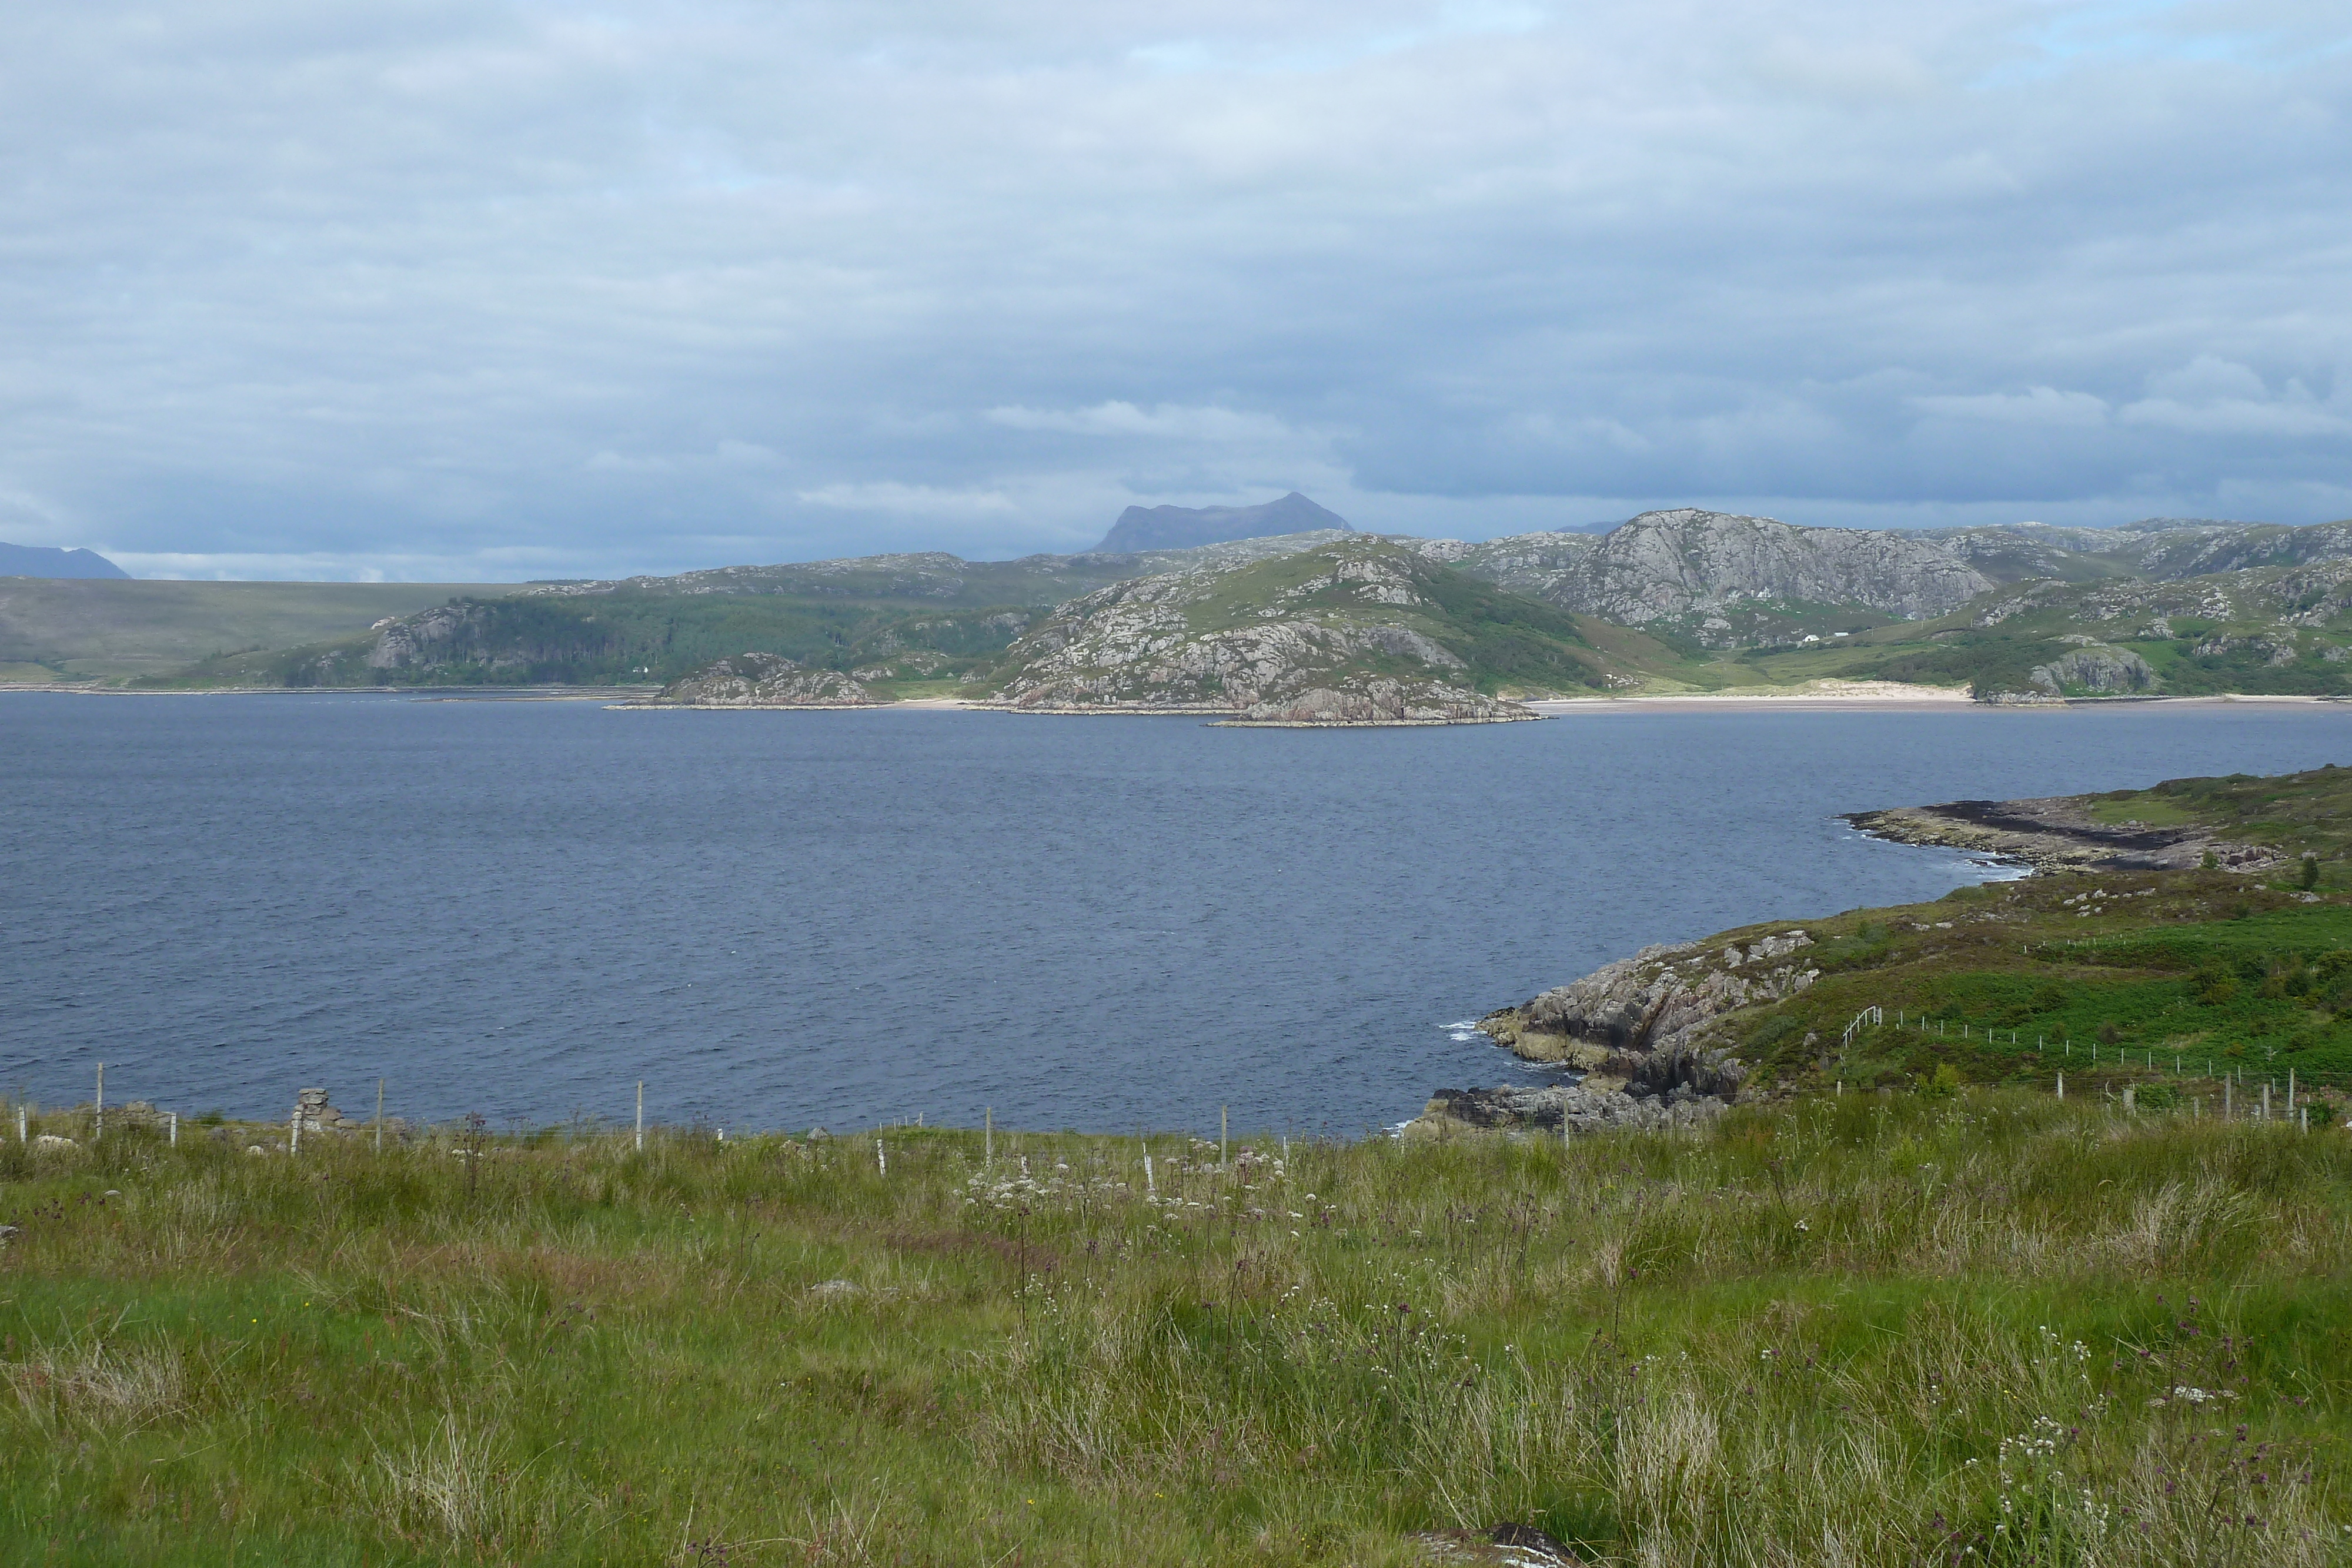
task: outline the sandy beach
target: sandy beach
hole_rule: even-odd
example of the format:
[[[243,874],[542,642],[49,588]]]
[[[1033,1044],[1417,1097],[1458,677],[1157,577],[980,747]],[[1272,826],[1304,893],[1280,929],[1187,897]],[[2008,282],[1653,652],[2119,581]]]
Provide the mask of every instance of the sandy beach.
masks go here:
[[[2051,710],[2122,703],[2173,708],[2233,704],[2304,705],[2327,703],[2336,699],[2304,695],[2226,695],[2185,697],[2077,698],[2044,704],[1976,705],[1965,687],[1937,687],[1885,681],[1822,681],[1801,690],[1708,693],[1534,700],[1525,705],[1549,717],[1630,711],[1948,711],[1980,705],[1990,711]]]

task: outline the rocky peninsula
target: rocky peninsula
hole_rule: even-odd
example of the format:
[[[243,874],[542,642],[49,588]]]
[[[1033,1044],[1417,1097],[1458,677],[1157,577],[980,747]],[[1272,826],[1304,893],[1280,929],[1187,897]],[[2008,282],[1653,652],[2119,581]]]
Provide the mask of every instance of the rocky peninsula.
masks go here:
[[[2352,969],[2327,909],[2347,895],[2343,866],[2352,856],[2352,769],[2332,765],[2294,775],[2180,779],[2139,790],[1853,812],[1844,821],[1895,841],[1958,848],[2031,864],[2038,874],[2017,882],[1959,888],[1930,905],[1852,910],[1802,925],[1761,925],[1643,951],[1478,1020],[1476,1028],[1522,1059],[1580,1071],[1572,1085],[1438,1091],[1404,1133],[1414,1137],[1486,1130],[1553,1133],[1676,1124],[1717,1113],[1738,1099],[1810,1086],[1916,1082],[1963,1056],[1973,1071],[2083,1073],[2101,1061],[2063,1042],[2095,1040],[2110,1053],[2132,1041],[2151,1071],[2170,1050],[2175,1074],[2199,1048],[2219,1060],[2286,1057],[2309,1082],[2352,1061]],[[2239,923],[2259,913],[2294,914],[2315,925],[2283,953],[2264,953]]]
[[[2032,866],[2039,872],[2159,871],[2210,867],[2254,870],[2276,863],[2284,852],[2275,845],[2226,838],[2216,822],[2168,822],[2098,810],[2109,797],[2081,796],[1999,800],[1971,800],[1851,813],[1842,818],[1865,834],[1899,842],[1952,848]]]
[[[1281,558],[1221,570],[1138,578],[1068,601],[1026,631],[1007,651],[994,703],[1019,712],[1213,713],[1234,724],[1282,726],[1402,725],[1512,722],[1539,717],[1516,696],[1592,689],[1602,681],[1601,662],[1567,614],[1474,581],[1389,540],[1342,537]],[[1508,632],[1517,679],[1507,684],[1490,652]]]

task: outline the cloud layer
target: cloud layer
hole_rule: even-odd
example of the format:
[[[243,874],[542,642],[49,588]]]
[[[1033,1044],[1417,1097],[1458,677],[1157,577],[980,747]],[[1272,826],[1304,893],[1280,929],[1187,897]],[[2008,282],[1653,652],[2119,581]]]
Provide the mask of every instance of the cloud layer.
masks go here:
[[[919,547],[991,556],[1088,544],[1127,503],[1252,501],[1298,487],[1365,526],[1475,537],[1700,502],[1820,522],[2106,521],[2158,512],[2314,520],[2352,514],[2352,23],[2319,3],[1863,4],[1352,4],[958,5],[184,0],[29,8],[0,53],[0,538],[96,548],[153,573],[495,579],[646,570]]]

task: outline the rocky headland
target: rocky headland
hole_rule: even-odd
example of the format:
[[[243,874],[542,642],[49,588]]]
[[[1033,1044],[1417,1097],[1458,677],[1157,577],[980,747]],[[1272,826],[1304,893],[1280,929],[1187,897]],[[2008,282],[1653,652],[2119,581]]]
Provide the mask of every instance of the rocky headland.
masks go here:
[[[2085,796],[1999,800],[1972,800],[1852,813],[1843,818],[1865,834],[1899,842],[1952,848],[2030,865],[2042,872],[2146,871],[2183,870],[2205,866],[2252,871],[2277,864],[2284,853],[2275,846],[2221,837],[2216,824],[2194,821],[2161,824],[2131,818],[2109,821],[2094,813],[2102,798]]]
[[[1580,1069],[1581,1082],[1558,1087],[1439,1091],[1406,1132],[1416,1136],[1474,1129],[1586,1131],[1610,1127],[1677,1124],[1717,1113],[1737,1099],[1748,1073],[1717,1024],[1735,1010],[1790,997],[1812,985],[1821,972],[1805,960],[1813,937],[1802,928],[1752,929],[1690,943],[1655,946],[1477,1021],[1476,1028],[1525,1060]]]
[[[1494,693],[1494,673],[1480,666],[1477,611],[1465,596],[1503,597],[1402,548],[1378,538],[1341,538],[1278,559],[1230,569],[1133,579],[1062,605],[1011,644],[995,702],[1020,712],[1204,712],[1236,723],[1296,726],[1492,723],[1538,717],[1522,704]],[[1557,624],[1522,628],[1549,691],[1591,679],[1590,653],[1566,617],[1550,616]],[[1524,612],[1546,621],[1544,607],[1524,602]]]
[[[715,661],[631,706],[722,708],[838,708],[878,706],[883,700],[856,676],[835,670],[808,667],[775,653],[749,653]]]
[[[1758,925],[1643,951],[1478,1020],[1475,1027],[1522,1059],[1580,1071],[1572,1085],[1438,1091],[1404,1133],[1416,1137],[1485,1130],[1557,1133],[1676,1124],[1715,1113],[1778,1078],[1774,1093],[1810,1072],[1822,1087],[1862,1036],[1884,1043],[1891,1013],[1900,1040],[1927,1045],[1920,1018],[1936,1011],[1942,1045],[1956,1006],[1955,976],[2042,974],[2032,990],[2013,989],[2003,1015],[2011,1043],[2064,1039],[2082,1023],[2065,1016],[2075,995],[2110,974],[2071,967],[2082,937],[2111,934],[2120,917],[2167,928],[2326,903],[2352,851],[2352,769],[2331,765],[2293,775],[2179,779],[2141,789],[2045,799],[1968,801],[1853,813],[1843,818],[1862,831],[1900,842],[1956,848],[2032,865],[2039,875],[1987,887],[1962,887],[1930,907],[1852,910],[1807,925]],[[2185,996],[2158,1013],[2169,1051],[2205,1038],[2174,1009],[2229,1003],[2243,974],[2264,980],[2263,995],[2299,1011],[2284,1050],[2316,1050],[2328,1037],[2303,1016],[2319,1006],[2324,988],[2301,956],[2247,970],[2209,961]],[[2327,1003],[2352,1025],[2352,990]],[[2271,874],[2299,866],[2298,887]],[[2135,968],[2115,977],[2139,986],[2146,977]],[[2180,962],[2153,956],[2158,973]]]

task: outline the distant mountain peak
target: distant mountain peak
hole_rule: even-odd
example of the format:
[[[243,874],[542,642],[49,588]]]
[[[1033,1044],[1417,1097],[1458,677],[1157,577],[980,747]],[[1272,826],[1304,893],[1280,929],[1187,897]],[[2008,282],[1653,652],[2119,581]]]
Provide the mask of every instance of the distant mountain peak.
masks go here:
[[[52,579],[129,579],[131,574],[102,556],[85,549],[65,549],[55,547],[29,547],[0,542],[0,575]]]
[[[1171,505],[1153,507],[1129,506],[1097,548],[1095,553],[1126,553],[1183,549],[1242,539],[1325,530],[1355,531],[1346,520],[1295,490],[1276,500],[1250,507],[1183,507]]]

